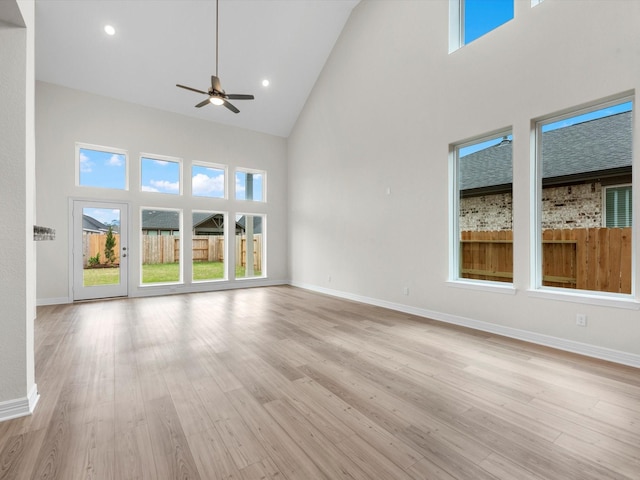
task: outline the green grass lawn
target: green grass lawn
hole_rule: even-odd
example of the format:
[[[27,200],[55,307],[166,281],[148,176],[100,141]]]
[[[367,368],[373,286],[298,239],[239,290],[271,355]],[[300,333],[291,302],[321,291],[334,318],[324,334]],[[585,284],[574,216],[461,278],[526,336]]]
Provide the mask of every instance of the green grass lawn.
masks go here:
[[[84,286],[88,286],[111,285],[118,284],[120,280],[120,268],[99,268],[97,269],[85,269],[83,272]]]
[[[155,283],[178,282],[180,277],[179,263],[169,263],[167,264],[147,264],[142,266],[142,284]],[[84,269],[84,286],[90,286],[116,284],[119,283],[119,268],[102,268],[98,269]],[[193,262],[193,280],[197,281],[208,280],[215,280],[224,278],[224,264],[221,262]],[[236,278],[243,278],[245,275],[245,267],[236,267]],[[262,272],[256,271],[253,276],[260,276]]]

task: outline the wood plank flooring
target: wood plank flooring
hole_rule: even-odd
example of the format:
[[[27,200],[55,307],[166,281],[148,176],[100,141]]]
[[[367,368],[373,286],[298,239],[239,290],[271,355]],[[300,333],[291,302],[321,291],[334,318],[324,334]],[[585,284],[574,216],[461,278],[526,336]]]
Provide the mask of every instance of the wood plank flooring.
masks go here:
[[[339,479],[530,480],[539,479],[640,479],[640,371],[501,337],[283,286],[149,298],[127,299],[38,308],[36,327],[36,379],[42,397],[33,416],[0,423],[0,479],[181,479],[288,480]]]

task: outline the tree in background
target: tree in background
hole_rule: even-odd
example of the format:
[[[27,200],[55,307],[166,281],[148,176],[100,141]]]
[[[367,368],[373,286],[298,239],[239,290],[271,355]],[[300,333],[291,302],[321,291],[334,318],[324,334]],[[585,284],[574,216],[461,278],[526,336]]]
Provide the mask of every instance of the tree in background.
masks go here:
[[[108,233],[107,231],[105,242],[105,247],[104,251],[106,260],[108,264],[113,264],[116,257],[114,249],[116,241],[113,232],[112,226],[109,226]]]

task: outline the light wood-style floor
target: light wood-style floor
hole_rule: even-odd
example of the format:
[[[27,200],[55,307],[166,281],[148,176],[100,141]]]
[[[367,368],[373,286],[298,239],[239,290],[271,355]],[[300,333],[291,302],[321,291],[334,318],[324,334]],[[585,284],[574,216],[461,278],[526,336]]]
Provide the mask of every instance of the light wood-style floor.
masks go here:
[[[239,479],[311,480],[316,479],[512,479],[640,479],[640,371],[375,307],[350,302],[290,287],[274,287],[40,307],[36,324],[36,373],[41,399],[33,416],[0,423],[0,479]]]

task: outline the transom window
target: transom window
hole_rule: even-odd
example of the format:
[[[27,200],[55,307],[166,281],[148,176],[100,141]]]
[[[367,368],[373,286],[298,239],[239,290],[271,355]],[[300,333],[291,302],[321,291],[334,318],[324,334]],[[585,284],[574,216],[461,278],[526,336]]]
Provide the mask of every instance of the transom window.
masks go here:
[[[181,160],[176,158],[156,156],[141,156],[141,190],[144,192],[152,192],[179,195],[182,193],[181,188]]]
[[[260,202],[265,202],[265,181],[266,173],[262,171],[240,169],[235,172],[235,198],[238,200],[246,200]]]
[[[226,167],[209,165],[202,163],[202,164],[194,162],[192,165],[192,195],[196,196],[214,198],[225,198],[225,187]]]
[[[449,0],[450,4],[450,47],[449,51],[452,52],[469,43],[483,36],[514,18],[514,0]]]
[[[106,188],[112,189],[125,190],[128,188],[127,168],[127,162],[128,156],[125,150],[109,147],[103,147],[78,143],[76,145],[76,168],[77,174],[76,178],[78,186]]]

